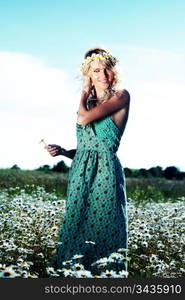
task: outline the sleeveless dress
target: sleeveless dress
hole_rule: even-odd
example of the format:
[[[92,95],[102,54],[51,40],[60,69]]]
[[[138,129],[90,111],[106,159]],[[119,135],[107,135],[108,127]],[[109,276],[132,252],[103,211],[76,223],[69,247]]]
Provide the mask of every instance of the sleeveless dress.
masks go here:
[[[126,189],[124,170],[116,154],[118,149],[123,132],[117,126],[110,115],[98,120],[84,126],[76,123],[77,149],[69,170],[65,216],[59,232],[57,251],[53,260],[55,268],[61,268],[63,261],[69,260],[76,254],[83,255],[82,262],[87,269],[90,264],[103,257],[108,257],[112,252],[116,252],[120,248],[127,248],[128,231],[127,212]]]

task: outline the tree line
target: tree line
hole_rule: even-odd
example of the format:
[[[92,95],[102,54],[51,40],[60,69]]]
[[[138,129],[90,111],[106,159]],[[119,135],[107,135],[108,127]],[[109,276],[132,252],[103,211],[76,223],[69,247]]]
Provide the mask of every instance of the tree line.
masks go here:
[[[157,167],[152,167],[148,169],[142,168],[138,169],[124,168],[125,176],[131,178],[149,178],[154,177],[170,179],[175,179],[180,180],[185,179],[185,172],[181,172],[178,167],[173,166],[169,166],[164,169],[159,166],[155,166]],[[51,171],[64,173],[68,173],[70,167],[66,165],[66,163],[62,160],[52,167],[48,165],[43,165],[36,169],[36,170],[40,171],[51,172]],[[14,165],[10,168],[13,169],[20,169],[18,165]]]

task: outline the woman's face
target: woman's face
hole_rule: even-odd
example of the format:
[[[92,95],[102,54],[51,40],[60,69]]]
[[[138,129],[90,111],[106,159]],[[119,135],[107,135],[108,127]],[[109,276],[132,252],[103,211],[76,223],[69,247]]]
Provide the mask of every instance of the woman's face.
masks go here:
[[[114,78],[114,72],[108,67],[104,61],[100,61],[97,60],[93,61],[92,61],[90,66],[89,75],[92,81],[92,83],[96,88],[104,90],[106,89],[111,85],[112,85]]]

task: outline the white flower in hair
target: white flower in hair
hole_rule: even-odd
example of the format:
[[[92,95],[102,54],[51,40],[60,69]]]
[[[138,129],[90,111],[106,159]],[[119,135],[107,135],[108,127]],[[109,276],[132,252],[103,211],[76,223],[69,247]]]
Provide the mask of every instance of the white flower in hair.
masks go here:
[[[109,53],[107,52],[105,52],[101,54],[97,54],[93,53],[90,57],[89,55],[86,59],[84,59],[83,63],[82,63],[80,68],[81,72],[84,72],[89,64],[93,61],[97,59],[97,60],[101,61],[99,60],[105,61],[113,67],[115,66],[115,64],[119,61]]]

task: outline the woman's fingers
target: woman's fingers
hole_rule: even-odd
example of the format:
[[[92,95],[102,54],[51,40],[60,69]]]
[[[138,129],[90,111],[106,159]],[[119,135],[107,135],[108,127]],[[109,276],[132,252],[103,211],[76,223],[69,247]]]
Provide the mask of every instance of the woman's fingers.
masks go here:
[[[60,148],[60,146],[54,144],[50,144],[46,146],[45,145],[45,149],[53,156],[54,156],[58,155]]]
[[[57,154],[58,150],[57,148],[53,147],[53,148],[49,150],[49,153],[54,156]]]

